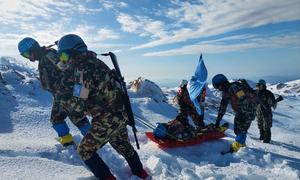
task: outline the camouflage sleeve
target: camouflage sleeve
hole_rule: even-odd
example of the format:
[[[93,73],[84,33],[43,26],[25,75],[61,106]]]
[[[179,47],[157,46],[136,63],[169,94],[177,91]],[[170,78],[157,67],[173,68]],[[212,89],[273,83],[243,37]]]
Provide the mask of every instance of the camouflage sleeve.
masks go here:
[[[45,69],[40,68],[39,71],[39,77],[42,89],[46,90],[51,91],[51,87],[50,89],[49,84],[45,83],[46,82],[47,82],[49,78],[48,79],[48,75],[47,71],[43,70]]]
[[[84,79],[83,80],[84,84],[86,87],[87,88],[93,90],[93,89],[97,89],[98,84],[100,84],[104,79],[104,74],[98,69],[91,66],[90,67],[86,67],[84,71],[83,70],[83,75]]]
[[[59,62],[59,58],[57,53],[56,51],[52,49],[48,49],[46,54],[42,61],[44,65],[44,66],[47,70],[50,78],[48,84],[49,82],[50,87],[53,92],[58,93],[64,92],[63,83],[62,85],[61,81],[63,74],[57,67],[57,62]]]
[[[122,91],[121,90],[121,85],[116,79],[113,75],[112,73],[106,72],[103,79],[104,80],[99,83],[99,88],[101,88],[102,89],[104,94],[105,94],[107,98],[113,101],[118,97],[115,97],[121,95]]]
[[[227,105],[228,107],[228,102],[227,98],[223,95],[220,105],[218,113],[217,120],[221,120],[225,113],[226,113]]]
[[[276,100],[274,95],[271,91],[267,91],[269,92],[268,105],[269,103],[270,107],[274,105],[275,103],[276,105]]]
[[[115,100],[121,93],[121,86],[119,82],[116,79],[114,75],[110,69],[105,67],[100,67],[96,68],[94,67],[90,67],[86,72],[87,74],[88,75],[84,77],[88,77],[84,80],[86,86],[90,89],[94,89],[98,91],[103,95],[105,100],[111,101]]]
[[[180,109],[184,109],[185,108],[184,103],[182,96],[180,96],[179,92],[176,96],[177,101],[180,108]]]

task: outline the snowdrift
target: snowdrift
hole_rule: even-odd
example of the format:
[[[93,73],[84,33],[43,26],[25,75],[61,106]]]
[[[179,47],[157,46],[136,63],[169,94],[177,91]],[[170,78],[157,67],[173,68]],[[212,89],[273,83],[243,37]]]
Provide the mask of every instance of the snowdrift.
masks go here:
[[[294,80],[296,81],[292,81],[284,83],[278,83],[274,85],[269,86],[268,89],[269,89],[273,92],[280,95],[287,96],[300,96],[300,80]]]
[[[226,133],[227,137],[221,140],[208,142],[202,144],[187,147],[164,150],[159,149],[155,144],[147,139],[144,132],[152,130],[137,123],[138,133],[141,148],[138,152],[144,165],[151,173],[154,179],[266,179],[299,179],[300,161],[300,120],[300,102],[297,96],[287,96],[284,101],[280,102],[274,114],[274,119],[272,131],[273,135],[271,144],[264,144],[258,140],[258,131],[256,121],[253,122],[249,131],[247,142],[247,147],[235,154],[221,155],[220,152],[227,148],[234,138],[233,127],[233,114],[227,113],[222,121],[231,123]],[[29,180],[42,179],[51,180],[55,179],[70,180],[78,179],[91,180],[95,179],[92,175],[83,165],[75,150],[62,148],[54,139],[56,135],[52,129],[49,120],[52,99],[50,94],[40,89],[36,70],[23,64],[19,64],[12,58],[2,57],[0,63],[0,173],[0,179],[10,180],[21,179]],[[161,88],[144,79],[139,91],[129,90],[134,113],[153,124],[157,122],[166,122],[174,118],[177,114],[177,107],[169,103],[177,90]],[[129,177],[130,171],[124,159],[114,151],[108,143],[98,152],[111,169],[118,179],[138,179],[135,177]],[[205,118],[206,123],[214,122],[219,101],[219,98],[209,97]],[[80,132],[67,120],[75,139],[79,142],[81,138]],[[282,88],[296,88],[292,93],[297,91],[297,87],[288,83],[284,83],[288,85]],[[129,128],[130,140],[134,146],[133,136]],[[290,95],[287,90],[285,95]]]

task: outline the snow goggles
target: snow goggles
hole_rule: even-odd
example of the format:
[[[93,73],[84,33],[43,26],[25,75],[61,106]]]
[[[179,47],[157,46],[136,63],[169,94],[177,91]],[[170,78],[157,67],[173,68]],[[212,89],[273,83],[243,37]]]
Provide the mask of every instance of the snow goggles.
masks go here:
[[[31,52],[27,51],[20,54],[25,58],[29,59],[30,55],[30,53]]]
[[[64,52],[60,52],[59,55],[59,59],[63,62],[65,63],[69,61],[71,57],[71,51],[62,51]]]

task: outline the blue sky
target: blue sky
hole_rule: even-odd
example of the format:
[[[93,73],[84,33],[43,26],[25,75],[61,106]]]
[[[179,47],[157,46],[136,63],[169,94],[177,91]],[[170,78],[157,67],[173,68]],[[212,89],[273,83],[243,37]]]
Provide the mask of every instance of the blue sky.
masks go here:
[[[65,34],[74,33],[79,35],[83,38],[90,49],[100,53],[110,51],[115,52],[118,57],[121,68],[127,80],[131,80],[141,76],[159,82],[165,81],[176,82],[182,79],[189,79],[195,69],[200,53],[203,53],[203,57],[209,73],[209,81],[214,74],[223,73],[231,78],[247,78],[252,79],[272,77],[300,78],[300,0],[192,0],[188,1],[170,0],[139,0],[119,1],[97,0],[83,0],[79,1],[67,0],[0,0],[0,56],[13,56],[21,60],[25,60],[18,55],[17,44],[23,37],[29,36],[35,38],[43,45],[50,45]],[[107,62],[106,58],[100,58]]]

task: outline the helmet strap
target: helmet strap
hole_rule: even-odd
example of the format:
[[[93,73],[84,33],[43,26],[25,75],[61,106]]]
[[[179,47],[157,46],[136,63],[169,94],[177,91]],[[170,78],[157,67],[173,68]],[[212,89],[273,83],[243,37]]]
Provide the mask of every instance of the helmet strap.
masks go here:
[[[30,53],[30,61],[34,61],[33,62],[37,60],[38,61],[42,59],[45,53],[45,49],[46,51],[45,47],[35,46],[31,48]]]
[[[86,48],[87,46],[83,43],[81,42],[75,45],[74,46],[72,49],[76,50],[80,48]]]
[[[221,87],[219,89],[222,91],[227,91],[229,88],[229,82],[224,82],[226,83],[223,83],[219,85]]]

